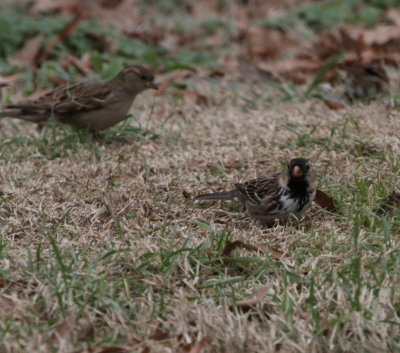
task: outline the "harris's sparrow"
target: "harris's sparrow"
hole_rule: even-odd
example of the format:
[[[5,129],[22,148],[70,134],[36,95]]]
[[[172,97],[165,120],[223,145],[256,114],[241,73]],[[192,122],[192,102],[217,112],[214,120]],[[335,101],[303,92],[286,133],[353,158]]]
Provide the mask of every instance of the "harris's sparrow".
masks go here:
[[[153,74],[143,66],[137,65],[126,66],[115,78],[105,82],[97,81],[62,85],[47,93],[35,100],[6,105],[5,110],[0,112],[0,117],[13,117],[33,122],[41,125],[47,121],[53,116],[58,121],[91,131],[103,130],[122,121],[127,114],[136,96],[147,88],[157,89]]]
[[[235,184],[236,189],[233,190],[201,195],[197,196],[194,200],[214,200],[237,201],[242,203],[246,208],[250,215],[258,226],[271,226],[276,222],[285,223],[289,218],[291,214],[297,217],[301,216],[311,205],[315,197],[317,182],[316,174],[308,160],[301,158],[295,158],[290,160],[287,171],[263,176],[243,183],[239,183]]]

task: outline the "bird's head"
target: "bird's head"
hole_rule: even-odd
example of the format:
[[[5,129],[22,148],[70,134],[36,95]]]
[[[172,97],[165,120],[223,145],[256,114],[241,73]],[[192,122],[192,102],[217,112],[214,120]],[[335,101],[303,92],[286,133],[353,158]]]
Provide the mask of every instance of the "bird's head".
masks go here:
[[[152,72],[148,69],[143,66],[139,65],[131,65],[126,67],[118,74],[117,78],[123,81],[124,84],[127,89],[137,94],[149,88],[154,89],[158,89],[158,85],[154,81],[154,76]]]
[[[302,183],[306,183],[310,186],[316,185],[316,174],[309,160],[302,158],[294,158],[289,161],[288,172],[289,180],[294,183],[298,184]]]

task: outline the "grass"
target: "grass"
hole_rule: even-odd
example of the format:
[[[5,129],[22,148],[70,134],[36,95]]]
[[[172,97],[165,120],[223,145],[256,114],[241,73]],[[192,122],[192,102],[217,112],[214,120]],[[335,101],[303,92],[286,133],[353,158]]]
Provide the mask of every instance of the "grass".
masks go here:
[[[318,72],[308,87],[301,87],[285,82],[274,87],[256,87],[204,77],[176,82],[177,88],[196,88],[215,102],[208,105],[184,104],[184,97],[171,94],[172,86],[161,96],[141,95],[134,103],[131,116],[118,125],[95,136],[58,124],[50,125],[39,133],[32,124],[4,118],[0,124],[0,352],[97,352],[197,352],[382,352],[400,352],[400,236],[400,209],[381,216],[376,213],[379,200],[399,188],[399,112],[384,99],[374,102],[360,102],[338,111],[329,110],[317,97],[321,77],[333,61]],[[235,182],[283,169],[289,159],[296,156],[310,157],[318,173],[320,188],[333,197],[338,208],[338,213],[326,212],[314,205],[297,224],[264,229],[256,228],[236,204],[220,202],[193,203],[191,196],[232,187]],[[107,32],[88,21],[83,21],[75,33],[63,44],[55,48],[53,60],[46,62],[38,72],[38,87],[46,87],[52,74],[71,80],[78,74],[71,69],[64,70],[57,63],[58,54],[67,49],[80,57],[90,48],[90,59],[100,79],[108,79],[127,62],[140,61],[163,66],[164,73],[179,68],[204,66],[216,67],[216,53],[200,53],[196,48],[180,50],[169,57],[161,46],[121,36],[111,29]],[[330,1],[306,5],[276,20],[278,28],[300,20],[312,28],[329,27],[337,21],[333,15],[354,17],[355,2]],[[49,37],[63,24],[46,17],[30,19],[18,15],[19,10],[10,17],[0,13],[0,29],[17,23],[16,34],[0,44],[0,53],[5,57],[21,46],[28,34],[35,34],[39,25],[47,28]],[[220,24],[228,32],[232,31],[225,17],[198,21],[199,33],[212,34]],[[370,24],[372,11],[382,11],[380,4],[368,0],[356,22]],[[90,33],[103,36],[115,44],[115,52],[111,55],[91,39]],[[29,72],[25,71],[20,89],[27,95],[33,90]],[[173,16],[175,2],[164,0],[157,11]],[[242,305],[241,301],[254,295],[262,288],[266,293],[253,305]],[[3,60],[0,64],[8,74],[18,69]],[[12,93],[2,88],[2,103],[12,100]],[[330,6],[345,6],[350,12],[332,11]],[[154,2],[139,2],[145,12]],[[180,22],[183,31],[191,19]],[[242,245],[227,252],[234,243]]]
[[[377,201],[399,185],[398,174],[398,139],[396,135],[397,115],[384,116],[382,103],[355,106],[340,114],[328,110],[322,103],[296,102],[268,104],[267,111],[260,101],[255,109],[243,110],[234,97],[223,105],[203,108],[199,117],[195,106],[183,107],[183,117],[175,116],[165,122],[154,116],[149,123],[150,105],[148,99],[138,100],[133,109],[136,117],[106,132],[96,140],[68,128],[57,127],[53,137],[51,129],[38,136],[32,125],[2,120],[1,175],[1,301],[2,351],[84,351],[90,346],[124,346],[127,351],[187,351],[197,342],[203,342],[204,352],[309,351],[397,351],[399,342],[399,211],[381,218],[374,211]],[[296,155],[309,156],[320,175],[320,186],[335,198],[339,207],[338,214],[331,214],[314,207],[305,216],[299,226],[279,226],[265,230],[256,228],[241,213],[239,208],[217,203],[194,204],[181,195],[184,191],[192,195],[210,190],[219,190],[260,173],[280,170],[289,158]],[[245,310],[235,304],[266,284],[271,286],[259,303]],[[226,256],[222,253],[228,244],[236,239],[264,250],[238,249]],[[60,340],[55,338],[60,326],[72,317],[73,331]],[[90,336],[79,337],[80,321],[87,318],[94,329]],[[271,249],[282,251],[286,256],[277,260]],[[119,135],[132,129],[141,136]],[[155,112],[161,98],[155,98]],[[139,126],[147,126],[150,135]],[[226,96],[222,87],[217,93]]]

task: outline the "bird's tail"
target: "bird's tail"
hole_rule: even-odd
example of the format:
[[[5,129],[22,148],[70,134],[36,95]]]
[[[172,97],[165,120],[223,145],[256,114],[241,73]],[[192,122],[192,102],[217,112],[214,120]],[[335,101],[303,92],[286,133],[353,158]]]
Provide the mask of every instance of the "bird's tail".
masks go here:
[[[8,117],[9,118],[18,118],[24,120],[38,123],[39,122],[43,121],[45,115],[43,115],[44,112],[35,111],[31,111],[27,112],[22,109],[12,107],[7,105],[6,110],[0,111],[0,118]]]
[[[230,191],[226,191],[214,193],[212,193],[200,195],[194,198],[194,200],[216,200],[235,201],[239,201],[239,194],[237,190],[234,190]]]

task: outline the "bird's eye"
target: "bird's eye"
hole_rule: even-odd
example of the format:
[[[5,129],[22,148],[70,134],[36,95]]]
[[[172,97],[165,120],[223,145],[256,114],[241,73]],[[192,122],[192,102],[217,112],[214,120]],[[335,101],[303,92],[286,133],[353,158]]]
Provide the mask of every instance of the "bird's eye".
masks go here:
[[[304,169],[305,171],[309,171],[310,167],[309,165],[305,165]]]

